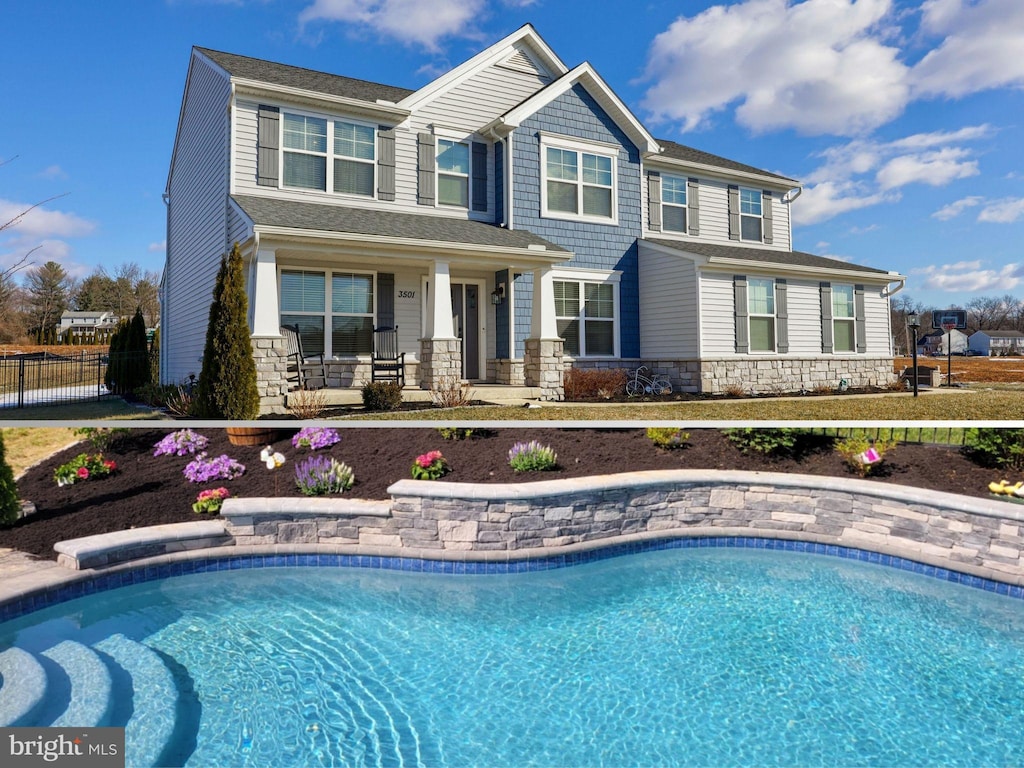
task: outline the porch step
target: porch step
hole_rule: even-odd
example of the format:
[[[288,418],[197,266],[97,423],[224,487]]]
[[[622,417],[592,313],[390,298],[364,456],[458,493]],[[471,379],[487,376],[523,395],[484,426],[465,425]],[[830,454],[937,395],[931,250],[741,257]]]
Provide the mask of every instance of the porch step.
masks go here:
[[[70,682],[70,689],[66,708],[54,718],[44,717],[43,720],[52,720],[49,724],[56,727],[91,727],[107,725],[112,705],[112,685],[110,671],[94,650],[75,641],[66,640],[40,654],[59,666]]]
[[[36,720],[45,703],[48,687],[48,679],[45,669],[36,657],[29,652],[17,647],[12,647],[0,653],[0,727],[21,727],[37,725]]]
[[[537,400],[540,396],[540,389],[536,387],[470,383],[473,400],[497,404],[520,403],[530,400]],[[361,388],[329,388],[321,390],[327,406],[355,406],[362,405]],[[427,406],[432,402],[431,393],[414,385],[407,385],[402,392],[404,403],[422,403]]]

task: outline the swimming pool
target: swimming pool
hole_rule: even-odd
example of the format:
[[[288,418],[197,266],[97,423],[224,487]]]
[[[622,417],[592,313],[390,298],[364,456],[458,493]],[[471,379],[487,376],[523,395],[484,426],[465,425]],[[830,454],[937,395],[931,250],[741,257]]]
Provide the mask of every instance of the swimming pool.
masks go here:
[[[16,644],[54,669],[62,659],[72,686],[90,650],[112,674],[106,720],[149,718],[129,730],[129,763],[176,762],[199,766],[276,765],[1005,765],[1020,761],[1019,738],[1024,729],[1024,602],[895,570],[834,558],[761,550],[681,549],[643,553],[558,570],[463,577],[348,568],[274,568],[194,574],[131,586],[54,606],[0,626],[0,648]],[[40,705],[51,714],[66,704],[66,683]],[[100,666],[84,676],[103,691]],[[134,700],[123,694],[137,675]]]

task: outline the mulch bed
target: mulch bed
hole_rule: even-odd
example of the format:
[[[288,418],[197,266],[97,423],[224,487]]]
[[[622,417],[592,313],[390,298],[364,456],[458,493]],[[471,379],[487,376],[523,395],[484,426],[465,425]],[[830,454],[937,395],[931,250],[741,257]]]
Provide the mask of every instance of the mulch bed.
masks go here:
[[[496,429],[475,431],[468,440],[444,440],[434,428],[342,428],[341,442],[324,452],[353,467],[356,480],[350,496],[371,499],[388,499],[387,488],[397,480],[407,478],[416,455],[441,449],[453,470],[438,482],[502,483],[578,477],[638,470],[682,468],[756,470],[840,477],[855,477],[826,438],[812,438],[800,456],[775,458],[741,452],[717,430],[693,430],[685,448],[670,451],[656,448],[641,429]],[[200,489],[224,486],[236,497],[299,496],[294,483],[294,465],[312,452],[293,449],[288,430],[272,445],[288,459],[282,468],[270,472],[259,460],[260,447],[231,446],[223,430],[196,430],[211,439],[207,452],[212,458],[224,453],[248,466],[244,476],[235,480],[192,484],[181,473],[191,457],[152,456],[153,446],[171,430],[135,429],[115,441],[103,455],[117,463],[118,471],[110,476],[59,488],[53,480],[54,469],[82,452],[96,453],[88,441],[67,449],[28,471],[18,483],[20,496],[35,503],[39,512],[0,532],[0,545],[54,559],[53,544],[61,540],[137,527],[198,519],[190,507]],[[887,456],[874,480],[980,497],[988,496],[987,483],[1004,478],[1017,480],[1001,470],[979,467],[955,448],[902,444]],[[535,439],[557,451],[559,468],[551,472],[516,475],[507,464],[507,453],[515,441]]]

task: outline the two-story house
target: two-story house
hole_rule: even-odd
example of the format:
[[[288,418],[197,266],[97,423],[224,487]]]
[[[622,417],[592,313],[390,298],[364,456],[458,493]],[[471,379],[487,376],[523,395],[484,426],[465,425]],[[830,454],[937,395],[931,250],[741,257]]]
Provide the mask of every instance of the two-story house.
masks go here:
[[[528,24],[416,92],[197,47],[192,52],[167,185],[168,243],[163,285],[161,367],[163,380],[177,382],[198,369],[212,288],[221,255],[237,241],[246,261],[254,354],[259,364],[264,411],[280,409],[284,396],[282,325],[298,325],[305,350],[325,354],[330,386],[357,386],[368,380],[373,328],[397,326],[410,380],[429,390],[450,379],[533,386],[542,398],[560,398],[566,366],[633,367],[641,363],[670,374],[675,385],[691,391],[794,390],[820,385],[885,383],[893,376],[888,296],[904,284],[901,275],[791,250],[790,207],[801,190],[797,181],[653,137],[587,62],[569,69]]]

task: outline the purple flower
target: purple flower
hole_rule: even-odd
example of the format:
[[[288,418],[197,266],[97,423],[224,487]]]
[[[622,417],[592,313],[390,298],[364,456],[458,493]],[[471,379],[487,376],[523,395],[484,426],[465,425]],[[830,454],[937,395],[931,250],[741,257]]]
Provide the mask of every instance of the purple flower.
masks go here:
[[[329,447],[341,441],[339,433],[335,429],[322,427],[304,427],[292,439],[293,448],[307,448],[312,450],[316,450]]]
[[[208,438],[189,429],[184,429],[167,435],[155,445],[154,457],[164,455],[175,455],[179,456],[192,455],[205,449],[208,444]]]
[[[241,476],[245,471],[245,466],[224,454],[213,459],[208,459],[207,454],[202,452],[184,468],[183,473],[188,480],[194,483],[203,483],[215,480],[231,480]]]

